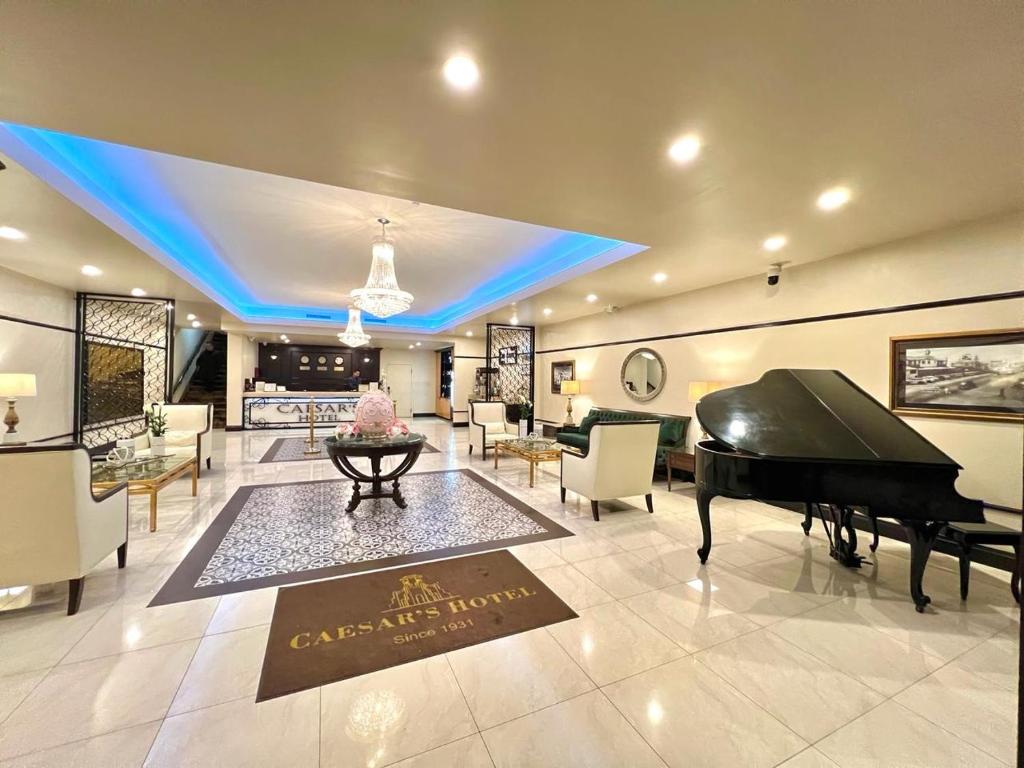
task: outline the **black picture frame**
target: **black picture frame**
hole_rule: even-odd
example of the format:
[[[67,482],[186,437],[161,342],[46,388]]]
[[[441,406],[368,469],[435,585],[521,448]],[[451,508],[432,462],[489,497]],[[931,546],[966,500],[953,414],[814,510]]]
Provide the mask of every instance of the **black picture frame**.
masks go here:
[[[518,346],[510,346],[508,347],[503,347],[499,349],[499,365],[514,365],[518,364]]]
[[[1004,421],[1021,421],[1024,417],[1024,328],[1017,328],[897,337],[890,338],[890,409],[897,415],[905,416]]]
[[[556,361],[551,363],[551,394],[560,394],[560,383],[564,380],[575,380],[575,360],[568,360],[566,361]]]

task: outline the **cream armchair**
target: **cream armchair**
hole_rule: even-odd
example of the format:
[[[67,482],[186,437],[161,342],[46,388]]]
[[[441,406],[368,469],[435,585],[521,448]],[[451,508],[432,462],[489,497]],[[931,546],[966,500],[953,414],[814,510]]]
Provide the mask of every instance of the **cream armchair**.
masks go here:
[[[123,484],[99,494],[92,494],[90,457],[83,446],[70,444],[61,446],[0,448],[0,474],[3,478],[3,500],[0,509],[0,587],[43,584],[67,580],[69,584],[68,615],[74,615],[80,607],[85,575],[116,549],[119,569],[126,565],[128,529],[128,486]]]
[[[598,422],[593,425],[587,450],[579,453],[563,451],[561,455],[561,502],[565,502],[566,490],[571,490],[591,500],[592,515],[595,521],[599,520],[599,501],[633,496],[644,495],[649,513],[653,513],[652,482],[660,425],[658,420],[636,420],[632,421]]]
[[[211,469],[213,404],[166,404],[161,406],[163,412],[167,419],[167,428],[165,446],[168,452],[178,454],[195,453],[200,472],[204,463],[207,469]],[[143,456],[151,455],[149,431],[134,436],[136,455]]]
[[[493,447],[496,440],[502,440],[518,438],[518,425],[513,424],[506,421],[506,410],[505,403],[500,401],[469,401],[469,452],[471,456],[476,448],[480,453],[482,458],[486,460],[486,451],[488,447]]]

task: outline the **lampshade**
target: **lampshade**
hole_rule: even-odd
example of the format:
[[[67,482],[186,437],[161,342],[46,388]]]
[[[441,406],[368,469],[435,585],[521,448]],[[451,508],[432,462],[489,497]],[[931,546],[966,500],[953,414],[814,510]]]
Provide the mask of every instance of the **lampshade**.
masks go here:
[[[36,396],[36,378],[34,374],[14,373],[0,373],[0,397],[16,398],[21,397],[29,397]]]
[[[580,395],[580,382],[576,380],[564,380],[560,382],[560,395]]]

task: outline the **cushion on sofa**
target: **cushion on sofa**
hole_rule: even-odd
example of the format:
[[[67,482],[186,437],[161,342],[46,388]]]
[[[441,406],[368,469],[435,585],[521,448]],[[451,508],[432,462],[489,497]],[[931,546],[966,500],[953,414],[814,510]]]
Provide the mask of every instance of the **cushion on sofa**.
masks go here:
[[[165,433],[165,444],[170,447],[181,446],[194,446],[196,443],[196,432],[189,430],[167,430]]]

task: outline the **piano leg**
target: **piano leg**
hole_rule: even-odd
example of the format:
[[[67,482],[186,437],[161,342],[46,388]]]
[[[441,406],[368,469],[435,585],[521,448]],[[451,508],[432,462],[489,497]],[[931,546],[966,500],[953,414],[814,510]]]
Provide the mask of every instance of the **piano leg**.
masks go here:
[[[923,593],[923,577],[933,544],[944,523],[940,522],[908,521],[900,521],[906,532],[911,549],[910,590],[917,612],[921,613],[931,601],[930,597]]]
[[[805,515],[801,526],[806,536],[809,536],[813,521],[813,517],[812,504],[806,502],[805,507]]]
[[[703,536],[703,542],[701,547],[697,551],[699,557],[702,564],[706,563],[709,556],[712,542],[710,519],[710,504],[711,500],[716,494],[698,487],[696,497]]]

